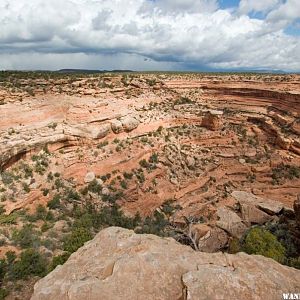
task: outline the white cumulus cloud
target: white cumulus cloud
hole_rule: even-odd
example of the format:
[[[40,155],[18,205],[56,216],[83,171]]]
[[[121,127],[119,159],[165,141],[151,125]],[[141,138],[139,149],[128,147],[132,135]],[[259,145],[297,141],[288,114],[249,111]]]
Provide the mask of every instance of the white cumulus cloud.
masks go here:
[[[253,0],[241,0],[239,7],[235,10],[225,10],[220,8],[217,0],[100,0],[30,0],[0,0],[0,68],[26,69],[30,68],[53,69],[61,68],[140,69],[180,69],[223,68],[227,69],[242,68],[281,69],[295,71],[300,71],[300,37],[287,35],[284,30],[287,25],[296,20],[299,15],[299,0],[267,0],[263,1]],[[246,14],[253,11],[264,12],[267,16],[265,20],[251,18]]]

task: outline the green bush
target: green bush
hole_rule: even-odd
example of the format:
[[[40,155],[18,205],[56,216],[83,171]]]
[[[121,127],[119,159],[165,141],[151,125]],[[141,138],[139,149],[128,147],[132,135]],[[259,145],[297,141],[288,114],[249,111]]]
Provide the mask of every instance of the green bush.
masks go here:
[[[36,213],[35,215],[37,220],[45,220],[47,215],[47,211],[45,207],[43,205],[39,204],[36,209]]]
[[[150,164],[151,163],[155,163],[154,164],[158,163],[159,159],[158,161],[158,154],[157,153],[153,153],[149,159]]]
[[[40,239],[37,231],[33,229],[32,225],[25,224],[20,230],[14,230],[14,231],[12,235],[12,239],[14,242],[16,244],[22,248],[37,248],[40,244]]]
[[[291,267],[295,267],[294,268],[300,269],[300,255],[299,257],[293,258],[289,258],[287,259],[286,264]]]
[[[299,244],[297,244],[297,240],[290,230],[289,225],[284,223],[277,223],[273,224],[274,223],[267,225],[267,228],[271,233],[275,235],[278,241],[285,247],[286,251],[285,253],[288,258],[293,257],[298,257],[300,253]]]
[[[2,282],[6,274],[7,264],[5,259],[1,259],[0,262],[0,283]]]
[[[15,262],[12,267],[11,275],[10,275],[12,279],[25,279],[29,276],[31,275],[42,276],[46,274],[47,266],[47,262],[44,257],[42,257],[40,253],[39,253],[33,249],[28,249],[24,251],[20,254],[20,259]]]
[[[265,256],[273,259],[281,263],[285,262],[285,248],[276,238],[272,233],[265,229],[258,227],[253,227],[248,233],[242,243],[242,250],[249,254],[256,254]]]
[[[55,209],[60,208],[61,204],[60,203],[61,196],[59,194],[55,194],[52,200],[49,201],[47,205],[49,209]]]
[[[66,251],[72,253],[74,252],[82,246],[83,246],[85,242],[92,239],[92,236],[89,230],[85,228],[81,227],[77,228],[74,228],[71,234],[69,235],[65,238],[63,247],[64,251]]]
[[[16,224],[17,219],[18,217],[17,213],[13,213],[9,215],[0,215],[0,225],[5,224]]]
[[[0,205],[0,215],[5,213],[5,209],[3,205]]]
[[[56,266],[61,265],[63,265],[68,259],[70,255],[70,254],[71,253],[67,252],[61,255],[55,256],[54,256],[50,265],[49,272],[50,272],[56,268]]]
[[[66,198],[69,201],[76,200],[80,200],[80,197],[78,193],[72,189],[70,189],[67,191]]]
[[[4,300],[8,295],[9,294],[8,291],[2,288],[0,288],[0,300]]]
[[[89,191],[96,194],[100,194],[102,190],[102,186],[100,185],[96,179],[93,180],[93,181],[89,183],[87,187],[88,188],[88,192]]]
[[[169,234],[167,231],[167,226],[169,225],[169,221],[165,218],[164,214],[160,213],[156,211],[150,218],[150,216],[146,217],[144,221],[141,225],[141,227],[135,232],[139,233],[154,234],[160,236],[168,236]]]

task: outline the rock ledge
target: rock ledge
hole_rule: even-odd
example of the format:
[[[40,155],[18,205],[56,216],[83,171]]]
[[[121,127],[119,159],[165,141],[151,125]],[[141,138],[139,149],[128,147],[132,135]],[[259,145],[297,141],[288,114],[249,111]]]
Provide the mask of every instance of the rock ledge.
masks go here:
[[[300,271],[281,265],[270,259],[260,256],[251,256],[241,253],[234,255],[219,253],[209,253],[197,252],[186,246],[181,245],[171,238],[162,238],[151,235],[139,235],[130,230],[114,227],[110,227],[98,233],[94,239],[86,244],[70,257],[68,261],[62,266],[58,266],[55,270],[36,283],[32,300],[47,299],[74,300],[88,299],[92,300],[143,299],[258,299],[281,299],[283,291],[300,291]]]

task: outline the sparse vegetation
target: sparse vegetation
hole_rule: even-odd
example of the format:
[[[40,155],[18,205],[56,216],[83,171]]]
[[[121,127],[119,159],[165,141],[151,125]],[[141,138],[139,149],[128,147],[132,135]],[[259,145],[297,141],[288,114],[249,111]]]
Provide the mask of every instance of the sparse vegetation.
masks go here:
[[[232,201],[232,192],[236,190],[251,191],[257,196],[271,189],[276,190],[287,189],[284,196],[289,204],[298,190],[300,171],[298,164],[295,124],[300,123],[293,112],[285,112],[270,105],[269,100],[262,101],[258,111],[256,105],[238,101],[240,91],[235,84],[241,81],[266,82],[271,83],[289,79],[291,86],[297,84],[288,77],[265,74],[253,74],[141,73],[96,74],[37,72],[0,72],[0,86],[8,96],[0,100],[0,106],[26,99],[25,106],[33,95],[47,99],[46,95],[54,95],[69,105],[70,96],[81,95],[80,106],[76,102],[71,118],[59,119],[61,114],[55,114],[55,120],[46,116],[42,126],[28,126],[28,121],[7,125],[1,133],[1,144],[5,150],[1,155],[0,192],[0,246],[6,249],[16,249],[13,253],[8,252],[0,262],[0,299],[4,299],[11,288],[11,281],[25,285],[33,280],[32,276],[42,276],[67,260],[69,256],[102,229],[109,226],[117,226],[132,229],[139,233],[148,233],[173,237],[178,241],[197,249],[197,245],[184,221],[189,220],[188,225],[215,226],[217,208]],[[300,268],[299,247],[289,227],[280,219],[277,223],[274,216],[274,222],[250,228],[241,240],[229,238],[230,243],[221,249],[233,253],[241,251],[268,256],[286,265]],[[104,137],[96,137],[102,121],[108,125],[113,119],[121,120],[125,113],[139,120],[139,127],[130,131],[124,128],[118,134],[112,130]],[[220,119],[221,129],[207,130],[202,118],[214,110]],[[229,93],[230,83],[234,83],[234,98],[218,96],[223,91],[218,87],[211,92],[211,85],[205,85],[209,80],[217,85],[225,82]],[[285,137],[294,141],[290,150],[281,149],[276,140],[276,129]],[[264,118],[274,121],[274,135],[263,127]],[[191,79],[202,88],[185,88],[182,82]],[[90,182],[84,177],[89,170],[95,172],[95,179]],[[275,113],[287,119],[288,125],[275,120]],[[74,137],[70,133],[69,126],[74,128]],[[49,141],[49,148],[43,146],[44,141]],[[164,196],[171,198],[161,204]],[[245,95],[253,91],[244,88]],[[80,120],[82,114],[86,114],[86,119]],[[75,133],[78,123],[80,134]],[[25,113],[20,104],[20,114]],[[55,109],[59,109],[59,100]]]

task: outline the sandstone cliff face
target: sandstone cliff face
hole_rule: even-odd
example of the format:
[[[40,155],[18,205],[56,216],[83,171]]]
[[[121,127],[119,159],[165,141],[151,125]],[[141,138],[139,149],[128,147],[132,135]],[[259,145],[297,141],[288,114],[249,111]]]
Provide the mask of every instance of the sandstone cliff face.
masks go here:
[[[123,299],[238,299],[281,299],[283,293],[289,291],[298,292],[300,288],[300,271],[281,265],[270,259],[259,256],[251,256],[241,253],[234,255],[219,253],[212,254],[197,252],[186,246],[181,245],[171,238],[162,238],[151,235],[138,235],[132,231],[120,228],[112,227],[102,231],[91,241],[74,253],[64,265],[58,267],[47,276],[36,283],[32,300],[60,299],[77,300],[87,299],[91,300],[106,299],[112,300]]]

